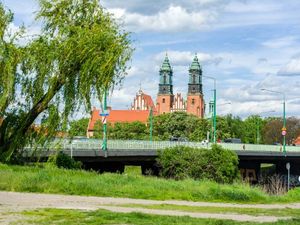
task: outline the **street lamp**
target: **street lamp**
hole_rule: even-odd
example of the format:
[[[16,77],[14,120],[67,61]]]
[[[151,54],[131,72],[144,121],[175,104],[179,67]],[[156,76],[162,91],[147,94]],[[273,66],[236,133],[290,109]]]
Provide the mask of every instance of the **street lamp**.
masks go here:
[[[283,152],[286,156],[286,135],[285,137],[286,133],[286,120],[285,103],[286,99],[285,94],[284,92],[275,91],[266,89],[262,89],[260,90],[265,91],[273,93],[281,94],[283,98],[283,126],[282,130],[283,140]]]
[[[150,142],[152,142],[153,136],[153,110],[151,106],[150,111]]]
[[[214,82],[214,102],[213,117],[213,141],[215,145],[216,141],[216,78],[209,76],[204,76],[203,74],[203,77],[210,79],[212,79]]]

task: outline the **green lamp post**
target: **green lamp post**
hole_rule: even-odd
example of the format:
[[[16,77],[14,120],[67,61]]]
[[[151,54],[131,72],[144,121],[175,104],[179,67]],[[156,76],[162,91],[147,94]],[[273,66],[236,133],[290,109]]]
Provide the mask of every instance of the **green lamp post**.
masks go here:
[[[275,91],[266,89],[262,89],[260,90],[270,92],[272,93],[281,94],[283,98],[283,126],[282,130],[283,142],[283,152],[285,156],[286,154],[286,100],[285,93],[283,92]]]
[[[214,95],[213,106],[213,141],[214,145],[216,142],[216,79],[214,77],[208,76],[204,76],[203,74],[203,77],[210,79],[212,79],[214,82],[214,87],[213,91]]]

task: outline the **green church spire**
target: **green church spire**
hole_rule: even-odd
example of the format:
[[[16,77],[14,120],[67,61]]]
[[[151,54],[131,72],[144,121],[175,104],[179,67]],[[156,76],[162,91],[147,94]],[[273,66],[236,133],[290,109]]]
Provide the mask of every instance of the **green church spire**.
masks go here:
[[[189,72],[189,78],[188,89],[188,93],[193,94],[197,93],[202,94],[202,70],[196,53],[195,55],[192,64],[190,65]]]
[[[159,94],[173,94],[173,87],[172,80],[173,72],[167,53],[159,71],[160,78],[159,87]]]
[[[201,67],[198,60],[197,55],[196,53],[193,60],[193,61],[190,67],[190,70],[199,70],[197,71],[201,70]]]

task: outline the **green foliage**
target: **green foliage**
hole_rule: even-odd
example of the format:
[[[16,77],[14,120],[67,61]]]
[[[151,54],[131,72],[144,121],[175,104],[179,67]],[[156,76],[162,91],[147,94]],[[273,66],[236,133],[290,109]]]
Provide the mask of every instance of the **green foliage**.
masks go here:
[[[250,143],[254,144],[257,143],[258,139],[258,138],[261,139],[262,127],[264,126],[264,122],[262,118],[260,116],[256,115],[252,115],[245,119],[244,124],[244,134],[242,139],[243,143]],[[260,142],[262,141],[258,141]]]
[[[87,129],[89,121],[89,118],[81,118],[81,119],[70,122],[69,135],[73,137],[74,136],[86,136]]]
[[[148,137],[148,134],[146,125],[144,123],[136,121],[137,122],[127,123],[116,123],[112,126],[111,127],[109,133],[109,138],[113,139],[138,140],[142,140]]]
[[[220,184],[212,181],[204,180],[199,181],[188,179],[178,181],[171,179],[165,179],[154,177],[145,177],[141,175],[131,174],[113,174],[107,173],[101,174],[81,170],[68,170],[51,167],[39,168],[41,167],[15,166],[0,164],[0,190],[26,192],[55,193],[90,196],[100,196],[121,197],[136,198],[165,200],[172,199],[196,201],[241,202],[247,203],[294,202],[300,200],[300,189],[296,188],[292,190],[287,194],[282,196],[270,196],[263,192],[259,188],[240,183],[226,184]]]
[[[80,169],[82,165],[83,164],[79,161],[75,161],[74,159],[67,155],[62,152],[59,152],[55,158],[55,164],[58,168],[73,169]]]
[[[184,137],[189,139],[189,141],[201,141],[206,139],[207,132],[209,127],[208,123],[205,119],[201,119],[193,115],[188,114],[183,112],[175,112],[173,113],[162,114],[154,117],[153,122],[153,135],[155,139],[162,140],[169,140],[170,136],[180,137]]]
[[[226,150],[217,145],[213,145],[211,150],[194,148],[182,146],[177,146],[172,148],[168,148],[161,152],[160,152],[158,160],[159,163],[162,168],[162,176],[167,178],[182,179],[186,178],[201,179],[207,179],[222,183],[231,183],[238,178],[238,158],[236,154],[232,151]]]
[[[267,118],[264,126],[262,129],[264,142],[267,144],[282,143],[282,139],[281,130],[283,126],[283,122],[282,118],[270,117],[272,118]],[[300,134],[300,119],[294,117],[290,117],[286,119],[286,126],[287,130],[286,141],[287,144],[292,144],[293,140],[297,138]]]
[[[120,83],[126,73],[126,63],[130,59],[132,51],[128,33],[124,32],[110,14],[104,11],[98,0],[79,1],[75,0],[54,1],[48,0],[39,0],[39,8],[36,19],[42,24],[42,34],[31,37],[21,46],[17,44],[16,40],[23,37],[24,29],[12,35],[8,33],[8,28],[13,21],[13,15],[0,4],[0,101],[0,117],[4,120],[0,125],[0,161],[7,161],[16,149],[20,149],[33,138],[33,143],[45,143],[47,136],[51,137],[58,131],[66,131],[68,124],[73,113],[84,105],[87,112],[91,107],[91,96],[101,99],[104,90],[109,89]],[[39,117],[42,121],[40,128],[31,126]],[[16,89],[21,89],[21,95]]]
[[[58,209],[37,209],[33,211],[28,211],[22,212],[22,220],[16,222],[22,223],[39,224],[43,225],[52,224],[62,225],[85,224],[123,224],[148,225],[152,224],[159,225],[205,225],[280,225],[300,225],[299,210],[296,209],[292,210],[288,209],[272,210],[233,208],[231,213],[240,214],[252,214],[260,216],[263,215],[280,216],[285,217],[289,216],[294,218],[286,220],[286,219],[271,223],[253,222],[245,222],[229,220],[192,218],[188,216],[170,216],[154,215],[134,212],[132,213],[118,213],[105,210],[88,211],[82,210]],[[201,210],[196,211],[198,212],[221,214],[219,213],[228,213],[227,208],[213,207],[206,207]],[[176,210],[189,209],[192,207],[180,207],[165,205],[151,205],[151,208],[167,210]],[[140,208],[150,208],[148,205],[140,205]],[[184,210],[188,212],[192,210]],[[191,211],[195,213],[195,210]]]
[[[145,140],[149,139],[149,132],[147,127],[144,123],[137,121],[136,122],[126,123],[118,123],[112,124],[108,123],[107,128],[107,135],[108,139],[129,140]],[[97,121],[95,124],[94,129],[94,138],[102,138],[103,136],[103,126],[101,121]]]

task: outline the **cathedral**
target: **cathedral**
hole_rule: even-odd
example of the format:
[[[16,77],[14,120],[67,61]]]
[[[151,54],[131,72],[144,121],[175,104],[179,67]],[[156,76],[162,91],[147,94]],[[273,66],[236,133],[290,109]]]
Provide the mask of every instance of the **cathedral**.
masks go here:
[[[188,70],[187,85],[187,98],[185,101],[180,93],[174,95],[173,90],[173,71],[167,54],[159,70],[159,77],[158,92],[156,100],[156,105],[150,96],[146,94],[140,89],[137,93],[131,106],[131,109],[125,110],[114,110],[109,107],[109,116],[107,116],[107,121],[112,124],[119,122],[130,122],[139,121],[147,124],[151,109],[154,115],[157,115],[179,111],[194,115],[200,118],[204,117],[205,106],[203,97],[202,84],[202,70],[196,54]],[[92,138],[96,121],[101,120],[100,110],[93,108],[87,131],[87,136]]]
[[[173,71],[169,61],[168,57],[166,56],[162,65],[159,72],[159,78],[158,94],[156,102],[156,108],[157,114],[170,113],[170,112],[181,111],[203,118],[204,114],[204,103],[202,87],[202,70],[197,57],[196,54],[188,71],[189,72],[188,81],[188,87],[187,100],[185,101],[179,92],[174,97],[173,90],[173,84],[172,80],[173,76]]]

